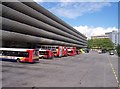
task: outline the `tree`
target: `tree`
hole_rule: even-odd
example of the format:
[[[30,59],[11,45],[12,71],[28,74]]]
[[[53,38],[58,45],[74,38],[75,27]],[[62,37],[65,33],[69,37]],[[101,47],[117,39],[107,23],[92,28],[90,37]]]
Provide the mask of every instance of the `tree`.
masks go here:
[[[118,56],[120,57],[120,46],[119,44],[116,48]]]
[[[88,40],[88,48],[92,48],[105,49],[107,50],[115,48],[114,47],[114,45],[112,41],[108,38],[95,38],[97,39],[92,39]]]

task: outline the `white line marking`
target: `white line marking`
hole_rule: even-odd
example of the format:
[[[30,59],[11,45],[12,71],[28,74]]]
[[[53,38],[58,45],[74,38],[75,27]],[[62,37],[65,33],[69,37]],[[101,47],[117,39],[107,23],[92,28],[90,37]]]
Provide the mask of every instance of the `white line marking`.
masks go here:
[[[120,84],[119,83],[118,77],[112,64],[109,58],[108,59],[111,67],[116,80],[118,84],[119,89],[120,88]]]

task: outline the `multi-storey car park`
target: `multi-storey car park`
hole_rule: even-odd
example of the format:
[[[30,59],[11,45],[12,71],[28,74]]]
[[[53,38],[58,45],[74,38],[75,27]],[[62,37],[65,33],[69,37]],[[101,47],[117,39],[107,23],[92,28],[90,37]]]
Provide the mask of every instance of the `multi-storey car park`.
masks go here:
[[[72,27],[50,12],[35,2],[22,2],[21,0],[17,0],[13,2],[2,2],[2,13],[0,19],[2,19],[2,31],[1,29],[2,35],[0,35],[2,39],[2,47],[17,48],[33,48],[31,49],[39,48],[42,46],[40,45],[60,46],[75,47],[78,49],[83,48],[87,46],[87,37],[82,34]]]

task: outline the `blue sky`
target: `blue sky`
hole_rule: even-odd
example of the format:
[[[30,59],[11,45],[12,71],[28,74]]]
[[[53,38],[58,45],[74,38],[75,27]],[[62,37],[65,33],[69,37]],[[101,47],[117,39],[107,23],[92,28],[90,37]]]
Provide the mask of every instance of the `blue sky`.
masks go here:
[[[61,3],[59,2],[46,2],[44,3],[40,3],[40,5],[41,5],[50,11],[63,20],[74,27],[74,26],[85,25],[97,27],[99,26],[104,27],[117,27],[118,17],[118,9],[117,9],[118,7],[117,2],[107,3],[102,3],[98,2],[100,3],[95,2],[95,3],[77,2],[78,3],[74,2],[75,3],[71,2],[63,2],[68,5],[64,6],[66,5],[60,6]],[[89,9],[89,6],[84,8],[81,8],[82,6],[81,4],[91,5],[96,4],[96,5],[99,4],[99,5],[102,4],[102,5],[98,7],[98,10],[94,10],[98,6],[94,7],[91,7],[92,10],[88,10],[85,12],[80,12],[80,9]],[[78,7],[76,8],[75,9],[75,4]],[[82,13],[82,15],[78,14],[76,13]],[[66,13],[70,14],[68,15],[68,17]],[[62,12],[62,10],[64,11],[66,12]],[[60,13],[55,13],[58,12]],[[83,5],[84,6],[86,5]],[[75,10],[76,9],[78,10]]]
[[[90,3],[86,2],[40,2],[39,4],[43,6],[45,8],[70,25],[80,32],[84,34],[89,37],[93,35],[100,35],[106,33],[104,32],[109,32],[115,30],[117,30],[118,24],[118,3],[116,2],[88,2]]]

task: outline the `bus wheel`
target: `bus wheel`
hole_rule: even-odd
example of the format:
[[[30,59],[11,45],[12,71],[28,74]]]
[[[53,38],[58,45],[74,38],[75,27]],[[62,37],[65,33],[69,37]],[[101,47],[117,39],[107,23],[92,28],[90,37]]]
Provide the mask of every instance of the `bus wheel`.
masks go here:
[[[17,63],[20,63],[20,59],[17,59]]]

